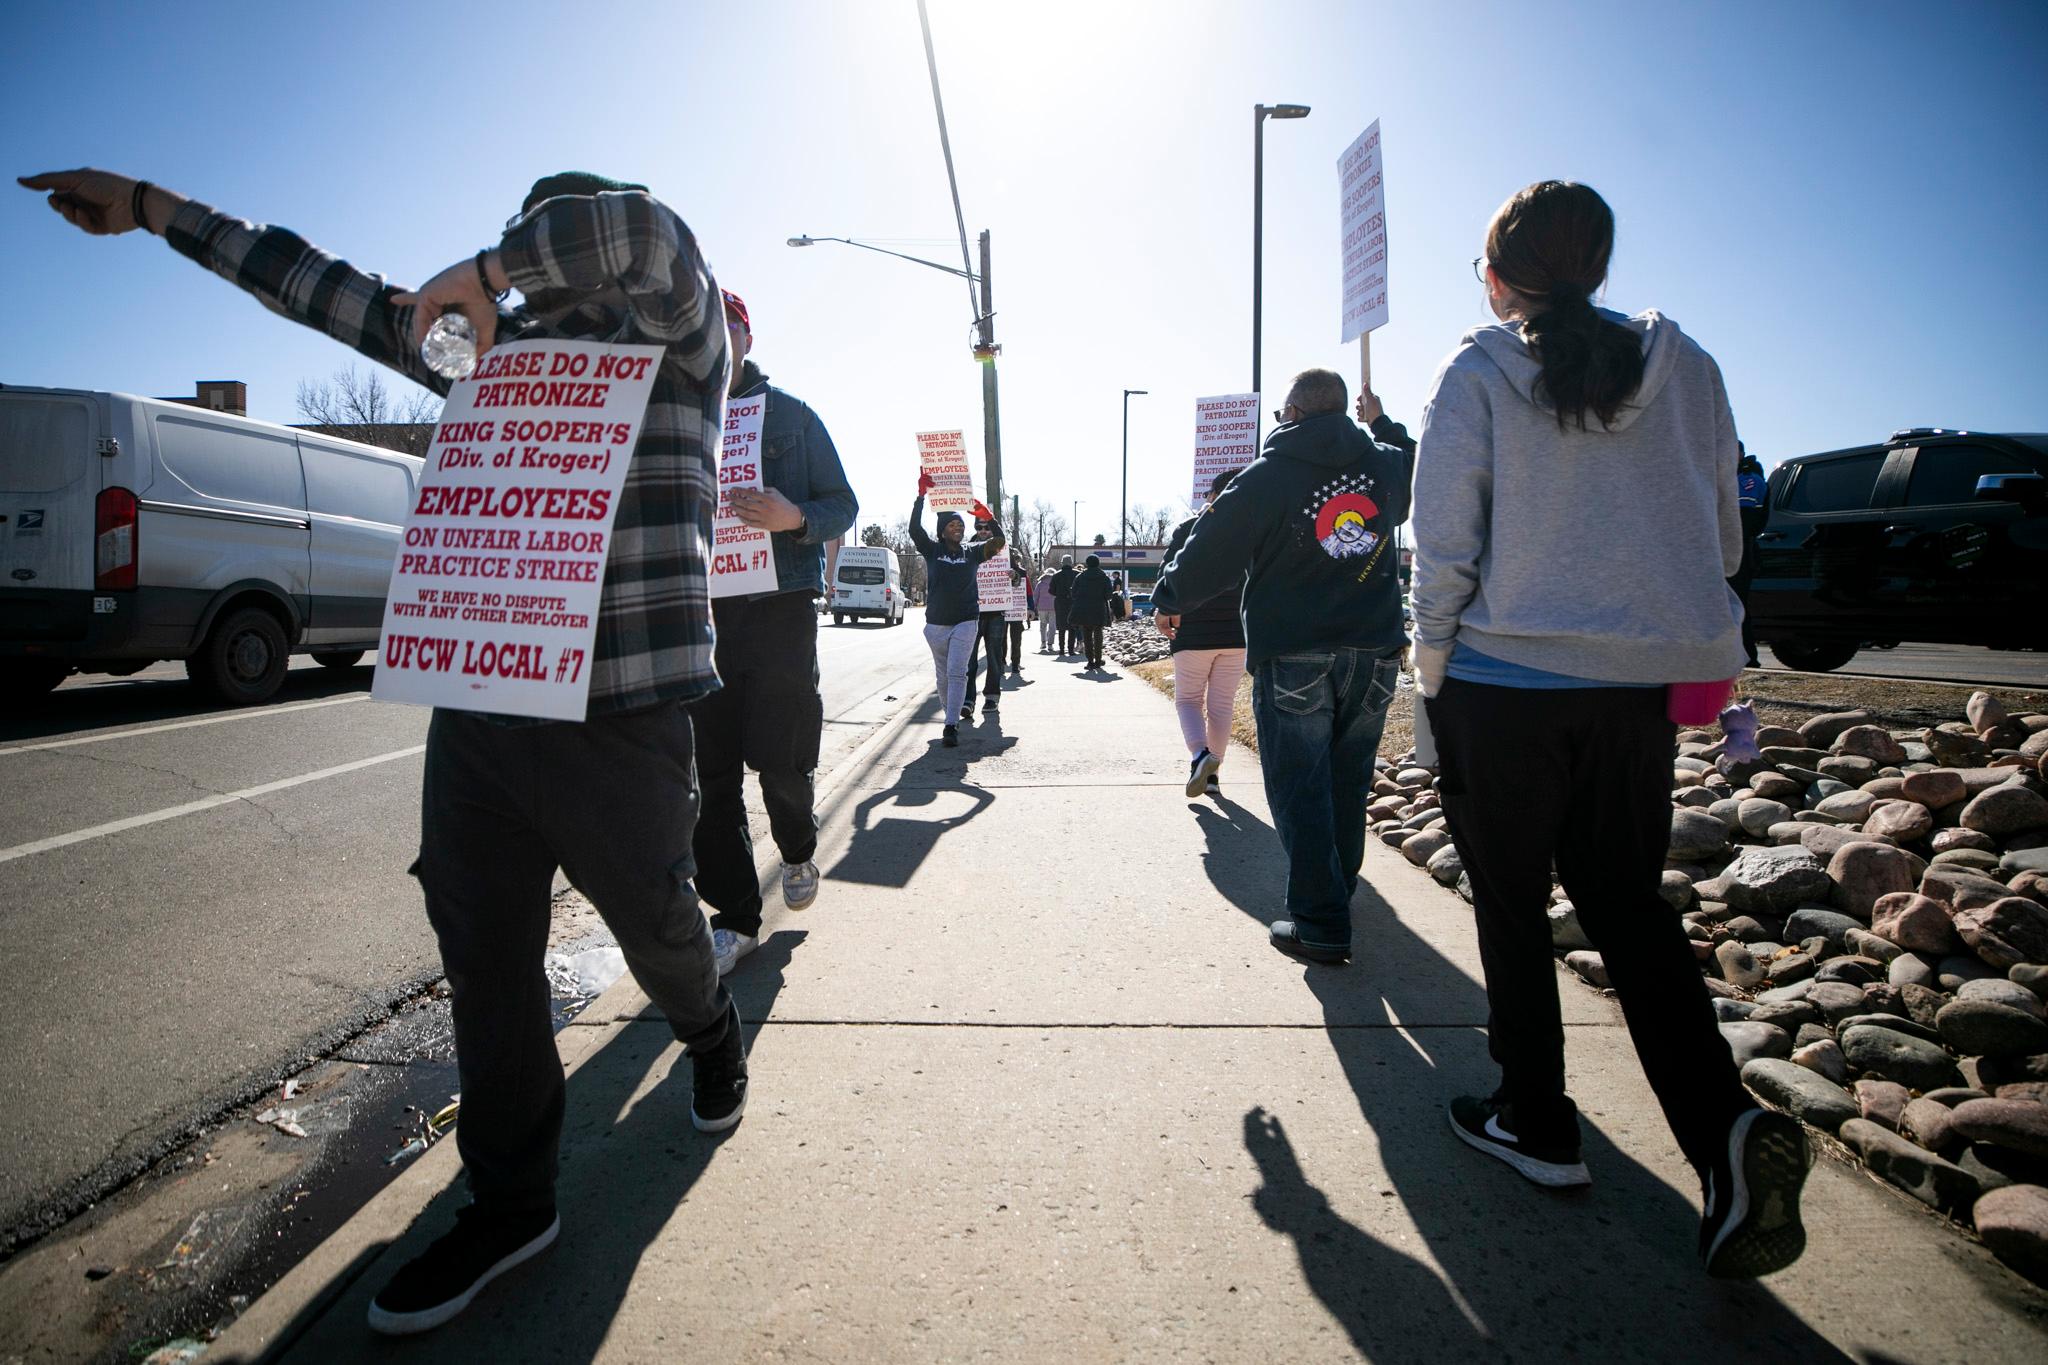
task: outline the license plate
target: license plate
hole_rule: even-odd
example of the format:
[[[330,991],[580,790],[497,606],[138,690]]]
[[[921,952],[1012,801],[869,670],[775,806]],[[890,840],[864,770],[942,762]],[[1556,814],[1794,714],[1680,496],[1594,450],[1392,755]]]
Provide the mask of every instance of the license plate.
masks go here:
[[[115,614],[117,607],[117,599],[110,597],[95,596],[93,600],[93,614]]]

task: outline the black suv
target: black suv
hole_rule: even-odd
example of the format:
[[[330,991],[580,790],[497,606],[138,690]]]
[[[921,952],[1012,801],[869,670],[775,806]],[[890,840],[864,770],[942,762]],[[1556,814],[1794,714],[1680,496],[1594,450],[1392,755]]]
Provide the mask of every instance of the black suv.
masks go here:
[[[1769,475],[1768,521],[1758,537],[1749,608],[1755,634],[1789,668],[1822,671],[1841,667],[1866,645],[1887,646],[1909,641],[2033,649],[2048,648],[2048,434],[1994,435],[1933,429],[1898,431],[1885,443],[1789,459]]]

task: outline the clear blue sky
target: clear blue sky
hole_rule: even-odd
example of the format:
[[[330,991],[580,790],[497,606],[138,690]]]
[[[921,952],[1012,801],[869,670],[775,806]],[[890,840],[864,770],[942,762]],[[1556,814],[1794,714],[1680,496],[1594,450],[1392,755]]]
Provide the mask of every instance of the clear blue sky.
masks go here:
[[[1897,426],[2048,430],[2048,4],[1381,3],[931,0],[968,230],[993,229],[1007,484],[1114,538],[1121,388],[1132,387],[1131,500],[1176,503],[1186,493],[1195,396],[1244,390],[1249,380],[1251,109],[1256,101],[1312,104],[1308,120],[1267,125],[1266,407],[1294,369],[1324,364],[1355,375],[1354,349],[1338,345],[1336,156],[1375,117],[1385,132],[1392,322],[1374,336],[1375,378],[1392,414],[1414,421],[1436,365],[1483,310],[1467,265],[1498,202],[1539,177],[1584,179],[1606,194],[1620,221],[1609,303],[1670,314],[1721,360],[1742,434],[1767,460],[1881,438]],[[312,22],[220,4],[39,6],[11,18],[0,101],[11,173],[93,164],[145,176],[255,220],[287,224],[361,265],[410,284],[489,243],[537,174],[580,167],[646,181],[693,225],[722,282],[748,298],[762,366],[824,415],[871,521],[900,518],[915,488],[914,431],[961,426],[979,444],[979,372],[967,353],[970,310],[958,280],[837,245],[789,250],[794,233],[872,238],[953,263],[959,259],[912,0],[770,0],[581,5],[507,0],[491,7],[383,3],[322,7]],[[11,185],[0,209],[12,317],[0,338],[0,381],[177,394],[202,377],[247,379],[255,416],[295,421],[294,388],[350,359],[332,343],[277,319],[148,238],[86,239]]]

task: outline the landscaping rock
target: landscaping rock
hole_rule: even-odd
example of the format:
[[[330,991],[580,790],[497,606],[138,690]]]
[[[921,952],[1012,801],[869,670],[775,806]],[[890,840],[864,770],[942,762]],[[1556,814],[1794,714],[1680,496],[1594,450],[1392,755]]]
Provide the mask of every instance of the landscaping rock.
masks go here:
[[[1765,972],[1768,980],[1775,985],[1783,985],[1805,980],[1815,975],[1816,959],[1812,954],[1804,952],[1794,952],[1771,956],[1765,964]]]
[[[1754,1022],[1767,1023],[1795,1034],[1803,1025],[1820,1023],[1822,1017],[1817,1007],[1804,1000],[1790,1001],[1759,1001],[1747,1018]]]
[[[2016,1184],[1984,1193],[1974,1204],[1973,1221],[1986,1246],[2012,1269],[2034,1282],[2048,1287],[2048,1187]]]
[[[1849,823],[1861,823],[1867,819],[1876,805],[1876,798],[1861,790],[1851,790],[1826,797],[1813,807],[1816,813],[1837,818]]]
[[[1835,1026],[1838,1033],[1849,1028],[1865,1026],[1885,1027],[1932,1044],[1941,1045],[1942,1039],[1937,1029],[1909,1018],[1875,1012],[1849,1016],[1839,1021]]]
[[[2034,964],[2022,964],[2008,969],[2008,979],[2026,988],[2040,998],[2048,1001],[2048,965]]]
[[[1952,1111],[1957,1133],[1973,1142],[1988,1143],[2039,1159],[2048,1158],[2048,1106],[2023,1100],[1992,1098],[1967,1101]]]
[[[1794,1047],[1792,1036],[1774,1025],[1757,1023],[1752,1021],[1721,1022],[1718,1027],[1738,1068],[1757,1058],[1787,1059]]]
[[[1877,774],[1878,766],[1874,761],[1860,756],[1831,756],[1820,761],[1816,769],[1825,777],[1848,784],[1853,787],[1873,779]]]
[[[1904,950],[1897,945],[1869,930],[1854,928],[1844,932],[1844,945],[1847,950],[1861,956],[1872,958],[1883,964],[1888,964],[1903,954]]]
[[[1931,1031],[1935,1030],[1935,1023],[1939,1010],[1948,1003],[1951,997],[1937,988],[1907,984],[1900,987],[1902,1002],[1909,1016],[1914,1022]]]
[[[1781,915],[1808,901],[1827,897],[1833,889],[1829,874],[1816,857],[1801,846],[1743,848],[1716,879],[1702,885],[1701,895],[1724,901],[1737,910]]]
[[[1611,985],[1601,955],[1593,951],[1572,951],[1565,955],[1564,962],[1567,967],[1593,986],[1604,989]]]
[[[1461,857],[1455,846],[1446,846],[1437,850],[1428,860],[1426,866],[1431,877],[1441,885],[1454,886],[1465,871]]]
[[[1943,1042],[1963,1056],[2017,1057],[2048,1050],[2048,1024],[2038,1016],[1992,1000],[1959,998],[1939,1010],[1936,1023]]]
[[[1580,925],[1575,907],[1567,901],[1553,906],[1548,910],[1553,948],[1567,953],[1583,950],[1592,950],[1593,944]]]
[[[1997,847],[1996,841],[1981,832],[1956,827],[1936,831],[1930,840],[1930,848],[1937,854],[1948,851],[1970,849],[1985,851],[1995,851]]]
[[[1666,870],[1660,877],[1659,895],[1672,909],[1682,912],[1689,910],[1698,900],[1694,887],[1693,879],[1686,874],[1675,870]]]
[[[1827,868],[1828,875],[1835,885],[1832,901],[1842,911],[1865,923],[1870,919],[1875,902],[1884,895],[1914,889],[1917,878],[1914,862],[1904,851],[1886,844],[1858,842],[1844,845],[1833,854]]]
[[[1817,982],[1806,998],[1807,1002],[1820,1010],[1825,1021],[1832,1026],[1838,1026],[1840,1021],[1864,1013],[1864,996],[1860,987],[1840,982]]]
[[[1911,1097],[1905,1086],[1887,1080],[1871,1078],[1856,1081],[1851,1089],[1857,1101],[1860,1117],[1895,1131]]]
[[[1869,758],[1882,767],[1907,762],[1906,752],[1887,730],[1875,725],[1852,726],[1838,735],[1832,746],[1834,753],[1845,755],[1856,755]]]
[[[1922,1096],[1909,1102],[1901,1116],[1900,1131],[1922,1147],[1938,1154],[1953,1155],[1965,1144],[1955,1130],[1950,1107]]]
[[[1796,826],[1798,842],[1821,860],[1830,860],[1843,847],[1849,844],[1865,842],[1876,842],[1858,831],[1824,824],[1804,823]]]
[[[1999,871],[2001,875],[2009,877],[2025,872],[2048,874],[2048,846],[2019,849],[2005,853],[1999,862]]]
[[[1957,771],[1946,769],[1935,769],[1930,771],[1909,773],[1902,780],[1902,791],[1905,798],[1933,810],[1939,810],[1966,800],[1968,793],[1967,787]]]
[[[1790,1061],[1811,1071],[1837,1086],[1843,1085],[1847,1078],[1847,1064],[1837,1043],[1831,1038],[1824,1038],[1801,1044],[1796,1043]]]
[[[1900,843],[1912,843],[1931,833],[1934,827],[1934,814],[1925,806],[1909,800],[1899,800],[1877,804],[1863,823],[1866,834],[1891,838]]]
[[[1951,849],[1934,854],[1929,867],[1953,867],[1993,877],[1997,877],[1999,870],[1999,857],[1992,853],[1975,849]]]
[[[1909,1088],[1920,1091],[1961,1083],[1961,1074],[1952,1058],[1939,1046],[1890,1027],[1861,1025],[1839,1031],[1838,1040],[1848,1063],[1854,1071],[1897,1082]]]
[[[1968,981],[1994,977],[1999,974],[1978,957],[1963,955],[1952,955],[1941,959],[1937,967],[1937,980],[1941,990],[1952,993],[1958,991]]]
[[[1796,942],[1810,937],[1820,937],[1839,952],[1845,945],[1846,932],[1850,929],[1864,927],[1864,922],[1848,915],[1825,909],[1808,906],[1793,911],[1785,920],[1785,935]]]
[[[1888,964],[1887,979],[1893,984],[1903,988],[1915,985],[1931,989],[1938,989],[1935,960],[1910,952],[1895,958]]]
[[[2048,801],[2022,786],[2010,783],[1984,791],[1971,799],[1960,814],[1961,826],[1999,838],[2048,827]]]
[[[1998,880],[1970,870],[1949,865],[1937,866],[1929,865],[1920,881],[1919,892],[1943,903],[1952,912],[1989,905],[2010,895],[2010,889]]]
[[[1965,1216],[1976,1202],[1982,1190],[1975,1179],[1962,1169],[1871,1121],[1857,1117],[1842,1124],[1838,1136],[1860,1154],[1869,1170],[1933,1207],[1952,1216]]]
[[[1747,947],[1732,939],[1718,945],[1713,951],[1717,972],[1721,979],[1746,990],[1753,990],[1765,981],[1765,972]]]
[[[1883,980],[1886,965],[1875,960],[1846,955],[1830,959],[1821,965],[1816,973],[1817,980],[1826,983],[1847,983],[1862,989]]]
[[[2023,1011],[2038,1019],[2048,1017],[2041,999],[2025,986],[2016,981],[2008,979],[1986,979],[1964,983],[1957,992],[1957,1000],[1973,1000],[1990,1001]]]
[[[1846,731],[1854,727],[1871,724],[1877,718],[1870,710],[1858,709],[1821,714],[1807,720],[1797,727],[1797,732],[1808,745],[1829,746]]]
[[[1943,1087],[1926,1093],[1925,1098],[1941,1103],[1951,1109],[1964,1102],[1974,1099],[1992,1098],[1982,1090],[1964,1085],[1963,1087]]]
[[[1706,812],[1694,809],[1676,809],[1672,816],[1668,855],[1672,861],[1682,861],[1712,857],[1722,852],[1726,846],[1728,832],[1721,822]]]
[[[1790,1060],[1758,1058],[1745,1063],[1741,1070],[1741,1079],[1755,1095],[1766,1103],[1826,1132],[1835,1133],[1845,1122],[1859,1117],[1856,1101],[1846,1090],[1813,1071]]]
[[[1744,831],[1758,838],[1766,837],[1771,826],[1792,819],[1792,809],[1781,802],[1759,797],[1752,797],[1740,802],[1737,809],[1737,824]]]
[[[1735,1022],[1750,1018],[1760,1007],[1753,1002],[1736,997],[1713,996],[1709,1001],[1717,1022]]]
[[[1873,906],[1870,932],[1904,949],[1937,955],[1955,952],[1962,946],[1962,941],[1942,903],[1914,892],[1893,892],[1879,898]]]
[[[2018,965],[2048,963],[2048,908],[2022,897],[2006,897],[1982,907],[1957,910],[1953,923],[1965,943],[1986,963],[2003,971]]]
[[[1442,829],[1422,829],[1413,834],[1401,847],[1402,856],[1417,866],[1425,865],[1436,852],[1451,845],[1450,835]]]

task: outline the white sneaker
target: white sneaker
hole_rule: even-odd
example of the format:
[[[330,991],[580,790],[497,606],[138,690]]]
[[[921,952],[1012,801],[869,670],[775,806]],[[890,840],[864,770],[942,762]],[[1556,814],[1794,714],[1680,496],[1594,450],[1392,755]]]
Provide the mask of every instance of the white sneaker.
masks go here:
[[[817,897],[819,886],[819,871],[814,861],[806,861],[799,864],[784,863],[782,869],[782,893],[786,907],[794,912],[808,908]]]
[[[754,951],[758,942],[757,936],[740,934],[722,928],[713,930],[712,935],[717,974],[722,978],[732,970],[740,959]]]

